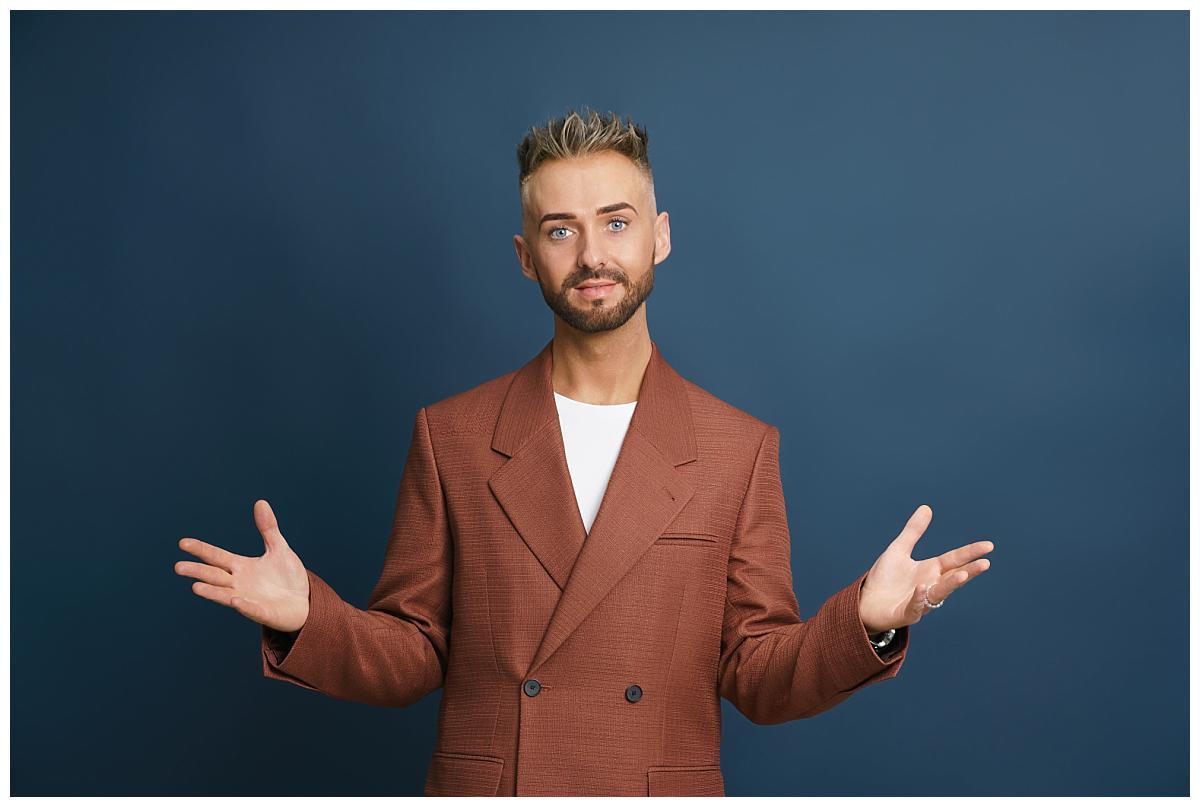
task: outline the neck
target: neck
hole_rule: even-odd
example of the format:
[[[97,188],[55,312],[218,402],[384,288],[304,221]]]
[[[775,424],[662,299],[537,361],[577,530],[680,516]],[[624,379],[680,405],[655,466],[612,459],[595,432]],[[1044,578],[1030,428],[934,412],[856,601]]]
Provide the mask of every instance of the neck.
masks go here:
[[[557,322],[552,348],[552,378],[554,391],[574,400],[592,404],[609,405],[636,401],[644,373],[652,353],[652,347],[648,331],[644,328],[626,333],[624,328],[598,333],[583,333],[568,327],[557,327]]]

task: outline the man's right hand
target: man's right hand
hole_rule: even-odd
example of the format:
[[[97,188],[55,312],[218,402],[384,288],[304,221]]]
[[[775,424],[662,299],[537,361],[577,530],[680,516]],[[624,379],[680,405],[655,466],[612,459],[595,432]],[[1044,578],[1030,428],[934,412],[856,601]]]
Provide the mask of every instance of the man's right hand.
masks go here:
[[[179,542],[179,547],[206,562],[177,561],[174,568],[179,575],[196,578],[192,586],[193,592],[202,597],[230,607],[252,620],[275,630],[287,633],[299,631],[306,621],[309,613],[309,583],[305,568],[279,531],[276,519],[268,503],[260,499],[253,504],[254,521],[264,540],[265,550],[263,556],[251,557],[238,555],[191,537],[184,537]]]

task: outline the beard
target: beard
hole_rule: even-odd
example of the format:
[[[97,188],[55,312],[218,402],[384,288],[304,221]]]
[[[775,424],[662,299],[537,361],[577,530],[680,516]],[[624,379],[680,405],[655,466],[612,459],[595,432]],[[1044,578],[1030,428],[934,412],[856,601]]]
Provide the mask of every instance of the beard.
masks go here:
[[[606,269],[599,273],[589,272],[585,274],[568,277],[560,291],[551,293],[539,282],[543,297],[550,309],[567,324],[579,331],[593,333],[617,329],[626,323],[650,295],[654,286],[654,255],[652,255],[648,269],[637,283],[631,284],[627,275],[619,269],[612,271]],[[576,285],[597,278],[615,281],[623,287],[623,293],[619,300],[602,299],[573,304],[570,297]]]

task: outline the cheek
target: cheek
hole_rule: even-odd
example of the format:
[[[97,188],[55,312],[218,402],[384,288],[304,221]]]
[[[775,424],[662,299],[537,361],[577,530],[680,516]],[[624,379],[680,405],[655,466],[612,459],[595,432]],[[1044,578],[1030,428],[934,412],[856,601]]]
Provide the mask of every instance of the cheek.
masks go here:
[[[543,275],[543,281],[549,289],[557,293],[568,291],[567,280],[576,267],[572,260],[559,260],[545,267]]]
[[[575,267],[573,256],[567,254],[565,250],[550,248],[542,248],[535,251],[531,250],[531,259],[542,284],[553,290],[561,290],[565,281]]]
[[[643,266],[649,263],[656,247],[653,230],[639,233],[637,239],[629,238],[629,245],[626,251],[630,253],[625,259],[635,266]]]

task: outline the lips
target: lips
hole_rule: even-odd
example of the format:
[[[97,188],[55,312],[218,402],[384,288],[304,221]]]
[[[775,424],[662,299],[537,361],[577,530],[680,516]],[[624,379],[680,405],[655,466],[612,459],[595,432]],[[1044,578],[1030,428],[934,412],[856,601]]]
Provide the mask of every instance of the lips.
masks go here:
[[[584,300],[597,300],[606,298],[611,295],[615,294],[615,289],[620,285],[615,282],[591,282],[575,289]]]
[[[580,289],[600,287],[616,285],[614,281],[589,281],[574,288]]]

